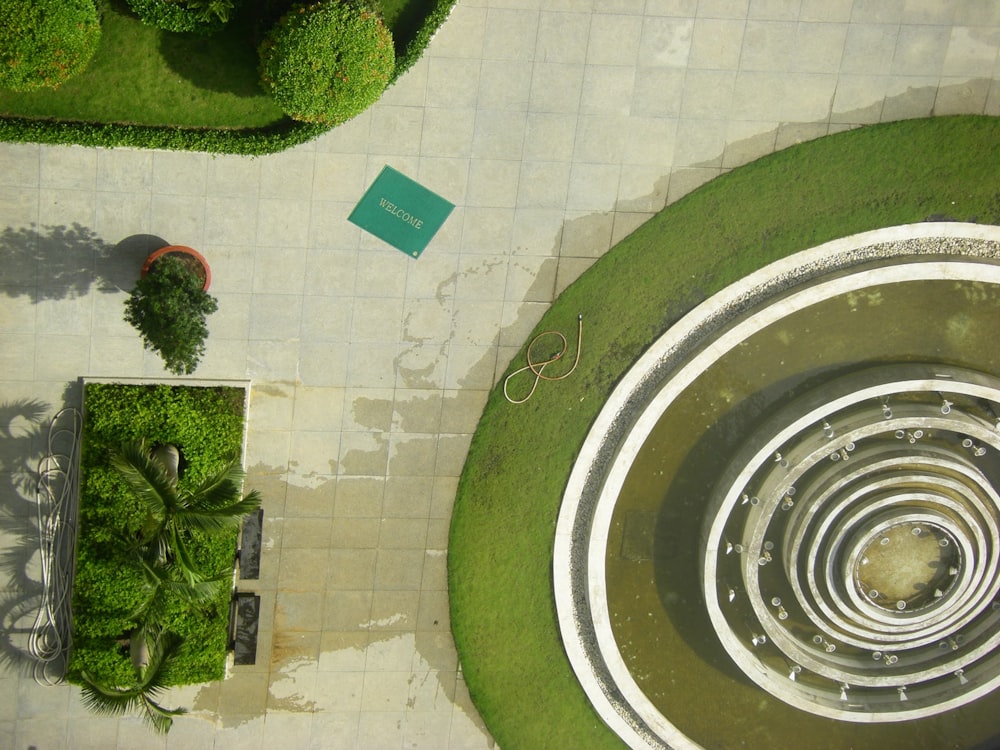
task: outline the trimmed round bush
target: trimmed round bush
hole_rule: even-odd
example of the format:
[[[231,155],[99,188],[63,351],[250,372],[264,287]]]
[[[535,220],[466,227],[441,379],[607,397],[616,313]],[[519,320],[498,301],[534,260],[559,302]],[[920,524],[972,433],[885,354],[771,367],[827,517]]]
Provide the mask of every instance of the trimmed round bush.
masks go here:
[[[279,106],[294,120],[333,125],[341,123],[362,112],[377,100],[387,86],[394,69],[395,59],[392,36],[376,12],[343,1],[296,5],[273,27],[259,47],[261,80],[265,90],[271,92]]]
[[[28,91],[46,87],[57,88],[68,79],[84,70],[98,47],[101,31],[97,10],[93,0],[0,0],[0,88],[16,91]]]
[[[240,0],[127,0],[128,6],[145,24],[172,32],[210,35],[220,30],[230,19]]]

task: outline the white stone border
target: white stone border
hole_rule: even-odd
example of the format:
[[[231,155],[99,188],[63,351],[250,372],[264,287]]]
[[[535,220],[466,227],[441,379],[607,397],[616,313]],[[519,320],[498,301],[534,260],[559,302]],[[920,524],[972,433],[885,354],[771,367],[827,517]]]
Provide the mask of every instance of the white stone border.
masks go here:
[[[931,222],[880,229],[836,240],[780,259],[741,279],[697,306],[660,337],[626,374],[598,415],[585,440],[567,484],[557,524],[553,558],[553,575],[556,605],[562,639],[570,662],[590,701],[604,721],[632,748],[672,748],[692,750],[700,747],[671,724],[638,688],[621,658],[610,627],[604,576],[604,558],[608,531],[617,494],[643,442],[667,406],[710,363],[755,330],[805,304],[819,301],[812,289],[781,301],[739,324],[739,334],[729,331],[659,386],[669,370],[671,361],[693,339],[700,339],[706,329],[720,326],[727,310],[735,318],[748,301],[777,291],[783,283],[806,283],[810,276],[886,259],[909,258],[915,266],[924,265],[919,256],[932,257],[920,241],[932,239],[1000,243],[1000,227],[952,222]],[[943,248],[940,253],[982,267],[998,260],[1000,248],[966,256]],[[826,283],[829,293],[844,292],[852,275]],[[637,420],[628,415],[629,408],[642,410]],[[996,267],[996,283],[1000,283],[1000,267]]]

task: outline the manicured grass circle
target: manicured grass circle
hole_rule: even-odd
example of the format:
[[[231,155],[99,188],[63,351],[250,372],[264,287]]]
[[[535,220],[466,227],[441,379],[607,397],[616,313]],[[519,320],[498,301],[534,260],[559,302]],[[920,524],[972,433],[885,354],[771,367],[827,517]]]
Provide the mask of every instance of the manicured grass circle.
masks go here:
[[[697,302],[771,261],[839,237],[888,226],[922,221],[932,216],[1000,224],[1000,119],[966,116],[900,122],[854,130],[790,148],[723,175],[659,213],[613,249],[559,297],[535,329],[575,332],[577,314],[584,319],[583,351],[577,371],[565,381],[541,384],[533,398],[521,406],[507,403],[499,386],[491,394],[472,442],[458,490],[449,543],[449,587],[453,630],[469,692],[492,734],[505,750],[551,747],[616,748],[624,746],[593,712],[565,657],[557,626],[551,579],[553,537],[562,493],[585,434],[619,378],[648,346]],[[509,371],[523,365],[523,350]]]

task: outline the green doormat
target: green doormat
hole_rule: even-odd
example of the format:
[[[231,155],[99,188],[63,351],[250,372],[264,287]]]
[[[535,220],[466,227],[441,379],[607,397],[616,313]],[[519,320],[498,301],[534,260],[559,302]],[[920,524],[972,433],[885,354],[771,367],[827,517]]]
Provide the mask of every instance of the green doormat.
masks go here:
[[[453,210],[454,205],[391,167],[385,166],[348,217],[351,222],[412,257],[418,257]]]

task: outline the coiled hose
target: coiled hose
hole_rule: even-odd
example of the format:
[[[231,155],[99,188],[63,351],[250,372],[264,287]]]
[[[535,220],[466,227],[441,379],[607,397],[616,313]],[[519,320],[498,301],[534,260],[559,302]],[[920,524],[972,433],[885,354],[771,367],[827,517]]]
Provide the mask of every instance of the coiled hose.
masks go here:
[[[513,372],[505,378],[503,386],[504,397],[512,404],[523,404],[532,397],[540,381],[556,381],[565,379],[574,372],[579,362],[582,345],[582,313],[578,317],[578,332],[576,352],[572,367],[563,374],[554,376],[544,374],[544,369],[549,365],[559,361],[568,350],[568,342],[566,337],[563,333],[553,330],[544,331],[535,336],[528,345],[526,352],[527,365]],[[509,382],[518,375],[528,371],[535,375],[535,379],[527,395],[520,399],[515,399],[510,396],[508,389]],[[532,358],[533,349],[539,341],[548,336],[556,336],[561,342],[560,350],[549,358],[537,361]]]

